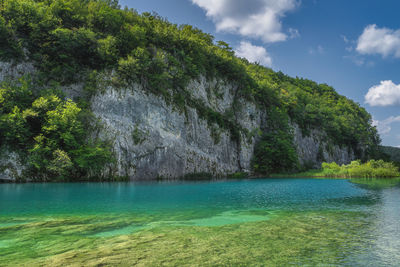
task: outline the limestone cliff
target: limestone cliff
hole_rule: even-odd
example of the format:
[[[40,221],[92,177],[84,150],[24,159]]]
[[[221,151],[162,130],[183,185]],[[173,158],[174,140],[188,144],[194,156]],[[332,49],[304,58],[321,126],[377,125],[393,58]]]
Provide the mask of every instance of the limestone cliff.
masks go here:
[[[316,129],[312,130],[308,136],[303,135],[301,129],[295,124],[293,124],[294,136],[294,141],[299,160],[300,165],[310,168],[317,168],[321,167],[321,162],[335,162],[340,165],[347,164],[356,158],[354,152],[351,148],[347,147],[341,147],[337,145],[333,145],[326,142],[326,134],[323,132]]]
[[[186,89],[190,92],[192,98],[199,99],[210,108],[221,113],[229,111],[234,112],[236,123],[247,130],[247,134],[241,133],[240,142],[231,138],[229,131],[222,129],[216,124],[211,125],[199,117],[197,110],[193,108],[187,107],[185,112],[177,110],[173,105],[167,103],[162,97],[151,94],[140,84],[134,84],[122,88],[118,88],[108,85],[91,98],[91,110],[99,120],[100,129],[95,134],[103,139],[111,142],[115,154],[116,162],[106,167],[103,175],[123,176],[132,179],[179,178],[189,174],[206,173],[221,177],[237,172],[251,172],[251,162],[254,148],[258,140],[260,129],[265,128],[266,118],[266,112],[260,109],[252,102],[241,99],[235,99],[236,85],[220,79],[208,80],[201,76],[198,80],[192,80]],[[296,124],[291,124],[293,129],[294,141],[299,158],[300,164],[318,167],[322,161],[335,161],[339,163],[347,163],[354,158],[354,153],[348,147],[329,146],[324,140],[324,133],[317,130],[312,130],[310,136],[304,136]],[[15,179],[21,172],[21,166],[13,152],[1,153],[0,166],[0,179]],[[35,71],[31,64],[20,64],[0,63],[0,80],[9,79],[16,79],[23,74],[34,74]],[[72,98],[78,95],[82,88],[79,84],[63,87],[67,96]]]
[[[100,93],[93,98],[92,105],[92,110],[104,126],[100,133],[104,138],[112,140],[117,162],[114,175],[123,176],[128,176],[132,178],[181,177],[188,174],[204,172],[219,176],[241,171],[250,171],[252,154],[256,137],[247,138],[243,136],[244,141],[239,144],[232,139],[228,131],[221,129],[216,125],[208,125],[206,121],[200,119],[196,110],[188,107],[185,113],[177,111],[173,106],[169,105],[160,97],[148,94],[140,85],[136,84],[130,88],[120,90],[110,87],[104,93]],[[228,84],[218,85],[223,97],[219,99],[207,93],[206,88],[215,86],[219,81],[208,81],[203,78],[198,81],[193,81],[190,85],[195,97],[202,98],[207,105],[221,112],[231,108],[233,103],[232,91],[235,90],[234,86]],[[237,110],[237,122],[247,129],[256,131],[260,125],[262,114],[252,103],[242,102],[242,109]]]

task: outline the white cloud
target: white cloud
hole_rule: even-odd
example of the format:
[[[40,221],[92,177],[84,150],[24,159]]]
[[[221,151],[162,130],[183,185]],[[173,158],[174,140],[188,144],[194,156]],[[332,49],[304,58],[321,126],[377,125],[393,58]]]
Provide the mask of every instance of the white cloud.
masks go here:
[[[400,30],[394,30],[386,28],[379,28],[374,24],[372,25],[368,25],[364,30],[362,34],[358,39],[356,50],[362,54],[379,54],[385,57],[392,55],[397,58],[400,58]]]
[[[389,134],[392,128],[391,127],[392,124],[396,122],[400,122],[400,116],[395,117],[393,116],[390,117],[384,120],[383,121],[373,120],[373,126],[376,126],[379,133],[379,134],[384,135],[385,135]]]
[[[282,31],[282,24],[281,20],[287,12],[295,9],[300,4],[295,0],[191,0],[193,4],[197,5],[206,11],[206,15],[211,18],[216,25],[217,31],[222,31],[235,33],[247,37],[262,39],[265,43],[269,43],[281,41],[285,41],[289,37],[298,37],[298,31],[294,29],[289,29],[288,35]]]
[[[289,28],[288,31],[290,40],[291,39],[292,39],[300,37],[300,34],[298,30],[297,29]]]
[[[239,57],[245,58],[250,62],[256,62],[261,64],[265,66],[271,67],[272,65],[272,59],[267,51],[264,47],[252,45],[250,42],[242,41],[235,51],[235,54]]]
[[[352,57],[351,59],[354,64],[358,66],[361,66],[365,64],[365,59],[363,58],[356,57]]]
[[[356,42],[353,40],[348,39],[345,35],[340,35],[340,36],[343,40],[344,42],[347,46],[345,48],[346,51],[351,52],[352,52],[354,48],[353,47],[353,46]]]
[[[373,61],[367,60],[363,57],[358,55],[345,55],[347,56],[343,56],[343,58],[349,60],[359,67],[363,66],[368,67],[372,67],[376,64]]]
[[[391,80],[388,80],[384,81],[380,81],[382,82],[378,85],[371,87],[365,97],[365,102],[372,106],[387,106],[400,105],[400,85],[398,85],[394,84]]]
[[[319,45],[314,49],[315,48],[310,48],[308,52],[310,53],[308,54],[322,54],[326,51],[325,50],[321,45]]]
[[[341,35],[341,37],[345,43],[349,43],[350,41],[345,35]]]

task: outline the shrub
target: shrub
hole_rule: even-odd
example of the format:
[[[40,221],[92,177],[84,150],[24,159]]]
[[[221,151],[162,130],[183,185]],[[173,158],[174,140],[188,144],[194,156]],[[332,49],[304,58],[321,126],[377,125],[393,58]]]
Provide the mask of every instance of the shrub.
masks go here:
[[[390,162],[386,162],[382,160],[371,160],[365,163],[361,163],[358,159],[358,161],[353,161],[349,164],[340,166],[335,163],[322,163],[322,172],[324,176],[329,177],[357,178],[382,178],[399,177],[400,173],[398,167],[396,167],[394,163]]]
[[[26,162],[29,166],[29,175],[38,180],[70,179],[75,180],[101,175],[103,167],[112,161],[113,155],[108,145],[102,142],[96,141],[88,142],[88,136],[91,128],[86,124],[89,113],[83,110],[71,100],[64,100],[53,93],[49,93],[45,96],[35,97],[29,89],[31,84],[23,79],[20,84],[3,84],[0,91],[0,145],[7,145],[24,154]]]

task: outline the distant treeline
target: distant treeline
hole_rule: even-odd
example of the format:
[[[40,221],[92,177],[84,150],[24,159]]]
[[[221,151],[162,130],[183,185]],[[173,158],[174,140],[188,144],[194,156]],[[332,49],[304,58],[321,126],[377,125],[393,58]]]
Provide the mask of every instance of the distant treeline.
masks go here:
[[[380,149],[382,152],[383,153],[382,158],[383,158],[388,161],[392,161],[400,166],[400,148],[388,146],[381,146]]]

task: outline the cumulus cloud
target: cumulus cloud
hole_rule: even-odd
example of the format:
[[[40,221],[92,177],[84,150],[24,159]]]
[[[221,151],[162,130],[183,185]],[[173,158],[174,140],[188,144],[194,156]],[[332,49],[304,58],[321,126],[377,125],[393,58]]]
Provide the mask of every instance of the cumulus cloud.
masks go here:
[[[248,37],[260,39],[267,43],[283,41],[290,37],[296,37],[299,35],[297,30],[290,28],[288,34],[282,32],[282,24],[281,20],[287,12],[295,9],[300,4],[295,0],[191,0],[193,4],[197,5],[206,11],[207,17],[211,18],[216,25],[217,31],[223,31],[235,33]]]
[[[264,47],[252,45],[250,42],[242,41],[235,51],[235,52],[238,57],[246,58],[248,61],[252,62],[256,62],[261,64],[265,66],[271,67],[272,65],[272,60],[266,49]]]
[[[393,123],[400,122],[400,116],[394,117],[396,116],[392,116],[382,121],[374,120],[373,121],[373,126],[376,126],[379,133],[379,134],[384,135],[385,135],[389,134],[392,128],[391,129]]]
[[[400,85],[397,85],[390,80],[385,80],[387,81],[380,81],[382,82],[378,85],[371,87],[365,97],[365,102],[372,106],[389,106],[400,105]]]
[[[400,30],[394,30],[386,28],[379,28],[374,24],[372,25],[368,25],[364,30],[362,34],[358,39],[356,51],[362,54],[379,54],[385,57],[392,55],[397,58],[400,58]]]

